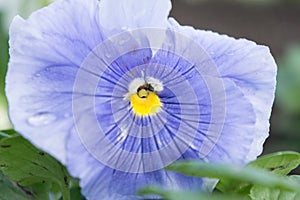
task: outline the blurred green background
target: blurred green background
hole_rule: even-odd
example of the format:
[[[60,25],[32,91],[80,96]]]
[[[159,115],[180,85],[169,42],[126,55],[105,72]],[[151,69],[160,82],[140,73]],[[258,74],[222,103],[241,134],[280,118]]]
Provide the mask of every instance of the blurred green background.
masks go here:
[[[271,133],[265,145],[264,153],[267,153],[284,150],[294,150],[300,152],[300,0],[237,0],[233,1],[225,0],[174,0],[171,16],[175,17],[181,24],[190,25],[202,29],[208,29],[240,38],[241,37],[253,40],[260,44],[264,44],[269,46],[278,64],[278,81],[275,104],[271,120]],[[0,130],[11,128],[7,115],[7,105],[4,94],[5,73],[7,68],[8,56],[8,30],[9,24],[13,16],[18,14],[25,18],[34,10],[39,8],[49,3],[51,1],[43,0],[0,0]]]

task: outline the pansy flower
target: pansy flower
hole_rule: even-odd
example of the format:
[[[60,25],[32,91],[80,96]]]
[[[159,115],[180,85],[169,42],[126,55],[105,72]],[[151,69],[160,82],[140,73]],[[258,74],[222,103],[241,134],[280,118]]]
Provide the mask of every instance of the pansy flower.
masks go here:
[[[236,39],[208,31],[199,30],[186,26],[181,26],[172,18],[167,18],[171,7],[171,0],[59,0],[47,7],[35,12],[26,20],[18,16],[14,18],[10,30],[10,59],[6,82],[6,90],[9,103],[10,116],[15,129],[37,146],[53,155],[66,166],[72,175],[79,178],[83,194],[89,199],[138,199],[137,190],[148,185],[158,185],[163,188],[184,190],[205,189],[212,189],[206,180],[186,176],[162,170],[164,167],[178,160],[189,159],[202,160],[206,162],[224,162],[242,165],[254,159],[261,153],[263,143],[268,135],[270,113],[274,97],[276,66],[268,48],[244,39]]]

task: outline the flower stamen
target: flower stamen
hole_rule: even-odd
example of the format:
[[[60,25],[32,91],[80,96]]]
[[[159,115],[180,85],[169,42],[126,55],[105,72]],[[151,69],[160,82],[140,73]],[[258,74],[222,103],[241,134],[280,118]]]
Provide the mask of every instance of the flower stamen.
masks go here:
[[[149,91],[145,89],[141,89],[140,91],[135,94],[131,95],[130,99],[132,108],[133,108],[134,114],[136,114],[142,116],[153,114],[156,114],[159,110],[161,108],[161,104],[160,100],[158,96],[155,92]]]
[[[143,116],[148,115],[155,114],[159,111],[162,106],[158,94],[157,96],[157,92],[161,92],[163,90],[163,86],[161,82],[159,80],[152,77],[147,77],[145,78],[137,78],[132,81],[129,86],[129,92],[125,95],[125,99],[129,99],[131,103],[131,106],[135,115]]]

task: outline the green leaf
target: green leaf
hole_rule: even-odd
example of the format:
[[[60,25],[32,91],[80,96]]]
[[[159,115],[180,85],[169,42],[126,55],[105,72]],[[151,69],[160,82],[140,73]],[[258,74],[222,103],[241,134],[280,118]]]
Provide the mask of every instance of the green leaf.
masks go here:
[[[278,200],[299,200],[300,198],[300,194],[297,192],[293,191],[289,191],[271,188],[264,187],[255,185],[256,186],[253,186],[250,192],[250,198],[254,200],[273,200],[271,199]]]
[[[295,169],[300,163],[300,154],[296,152],[288,151],[284,152],[281,152],[270,154],[263,156],[252,162],[248,164],[248,167],[252,167],[264,169],[272,172],[279,175],[284,175],[288,174],[291,170]],[[241,194],[249,194],[250,191],[253,185],[251,182],[246,183],[244,182],[235,182],[235,184],[233,184],[232,179],[221,179],[218,184],[217,187],[220,191],[227,192],[229,191]],[[282,178],[282,180],[287,180],[284,178]]]
[[[252,187],[252,188],[250,191],[250,195],[251,199],[256,200],[266,200],[270,199],[283,200],[299,200],[300,198],[300,186],[298,191],[289,191],[283,190],[276,188],[269,188],[256,185]],[[298,176],[290,176],[289,178],[294,181],[298,182],[300,185],[300,177]]]
[[[242,198],[237,198],[239,197],[218,194],[214,194],[190,192],[172,191],[164,190],[157,187],[147,187],[149,188],[145,188],[139,191],[138,192],[139,195],[157,195],[163,198],[163,199],[174,200],[220,200],[239,200]]]
[[[41,183],[45,183],[54,184],[58,185],[65,200],[69,200],[70,198],[69,185],[68,185],[70,177],[63,166],[59,162],[49,155],[44,152],[39,150],[22,137],[18,136],[15,137],[7,138],[0,140],[0,170],[2,170],[5,176],[9,177],[12,181],[16,182],[21,186],[30,186],[34,184]]]
[[[24,200],[32,200],[33,198],[33,196],[23,191],[13,183],[9,180],[0,172],[0,199],[3,200],[9,200],[13,199]]]
[[[187,161],[175,163],[171,165],[166,168],[168,170],[179,172],[189,176],[205,177],[221,179],[225,179],[226,181],[230,182],[232,187],[241,186],[240,183],[248,183],[260,185],[270,187],[277,187],[282,189],[291,190],[296,190],[298,189],[294,182],[286,179],[283,177],[267,171],[248,166],[249,167],[241,167],[223,164],[210,163],[206,163],[197,161]],[[229,188],[218,187],[223,192]]]
[[[249,166],[257,167],[269,170],[277,174],[283,175],[287,175],[289,173],[294,169],[300,165],[300,154],[296,152],[290,151],[284,151],[286,152],[281,152],[270,154],[260,157],[254,161],[249,164]]]
[[[50,188],[50,184],[44,183],[35,184],[31,186],[25,187],[21,186],[18,184],[9,180],[8,178],[3,175],[1,171],[0,172],[0,199],[3,200],[19,199],[22,200],[50,200],[49,190]],[[55,198],[58,199],[60,198]]]

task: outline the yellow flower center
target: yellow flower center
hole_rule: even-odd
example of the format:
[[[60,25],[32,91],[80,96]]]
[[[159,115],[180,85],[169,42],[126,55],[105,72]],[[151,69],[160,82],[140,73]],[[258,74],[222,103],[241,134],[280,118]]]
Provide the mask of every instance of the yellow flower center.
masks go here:
[[[144,88],[143,86],[138,89],[137,93],[134,94],[130,96],[131,105],[135,114],[142,116],[153,114],[156,114],[159,110],[161,107],[161,103],[159,98],[156,93],[152,90],[148,88]]]

